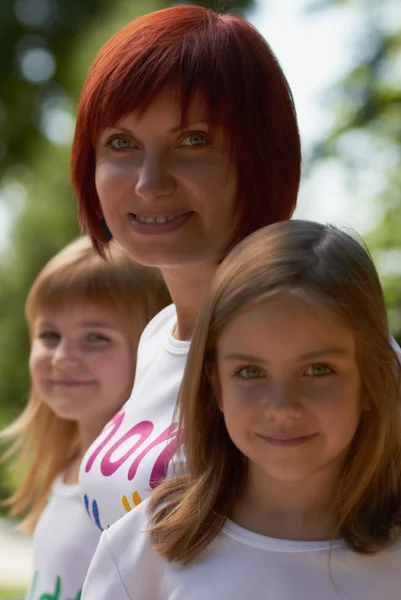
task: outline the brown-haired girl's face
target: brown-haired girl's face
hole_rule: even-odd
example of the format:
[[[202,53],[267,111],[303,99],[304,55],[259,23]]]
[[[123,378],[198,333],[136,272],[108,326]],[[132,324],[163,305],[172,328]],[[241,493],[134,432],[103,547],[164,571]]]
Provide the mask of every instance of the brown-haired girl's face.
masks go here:
[[[96,147],[96,186],[104,217],[113,235],[135,260],[142,264],[163,267],[172,267],[202,262],[213,263],[219,260],[233,235],[233,218],[236,193],[236,174],[229,160],[228,152],[221,135],[211,130],[206,122],[205,109],[198,98],[190,107],[187,130],[181,131],[179,105],[170,91],[164,91],[149,107],[143,115],[134,112],[107,129],[99,136]]]
[[[361,412],[361,381],[356,352],[356,338],[352,331],[327,313],[314,310],[304,301],[288,294],[279,294],[264,303],[249,307],[230,322],[224,330],[217,344],[217,364],[221,393],[220,405],[229,435],[234,443],[249,460],[251,480],[260,479],[300,482],[313,478],[336,478],[346,452],[357,430]]]
[[[40,311],[33,323],[33,337],[29,365],[33,386],[56,415],[64,419],[76,421],[83,425],[102,428],[129,397],[134,380],[135,360],[127,333],[123,324],[111,310],[101,306],[88,303],[62,307],[52,310]]]

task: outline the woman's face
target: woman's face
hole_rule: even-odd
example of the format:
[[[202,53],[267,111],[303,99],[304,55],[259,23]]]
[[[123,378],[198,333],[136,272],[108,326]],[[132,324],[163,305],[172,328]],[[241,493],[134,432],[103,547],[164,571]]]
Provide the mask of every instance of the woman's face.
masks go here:
[[[180,128],[180,109],[172,93],[167,91],[160,94],[143,115],[132,113],[104,131],[99,137],[96,148],[96,186],[104,217],[115,239],[141,264],[165,268],[204,263],[216,263],[222,256],[234,232],[233,217],[237,186],[235,169],[231,164],[221,133],[211,130],[205,120],[206,112],[199,98],[191,104],[188,119],[188,126],[183,132]]]

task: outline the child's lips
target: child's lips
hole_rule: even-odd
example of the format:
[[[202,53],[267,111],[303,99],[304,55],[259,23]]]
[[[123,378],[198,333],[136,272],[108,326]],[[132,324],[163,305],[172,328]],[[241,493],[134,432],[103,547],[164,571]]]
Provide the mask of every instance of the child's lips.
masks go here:
[[[62,387],[66,387],[85,386],[94,385],[95,382],[93,381],[70,380],[63,380],[60,379],[56,380],[50,380],[51,385],[56,386]]]
[[[308,434],[304,435],[296,434],[276,434],[265,436],[267,435],[256,434],[267,442],[272,445],[279,446],[296,446],[304,444],[315,438],[319,434],[316,433],[312,434]]]

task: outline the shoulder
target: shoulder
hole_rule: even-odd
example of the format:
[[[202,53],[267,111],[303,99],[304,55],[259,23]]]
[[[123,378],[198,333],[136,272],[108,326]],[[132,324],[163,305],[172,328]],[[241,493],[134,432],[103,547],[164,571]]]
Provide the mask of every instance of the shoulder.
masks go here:
[[[105,531],[107,541],[111,549],[117,549],[121,546],[127,547],[137,543],[140,538],[144,542],[151,538],[147,532],[148,524],[148,512],[149,500],[146,499],[116,522]]]
[[[165,562],[151,549],[150,536],[146,531],[148,523],[148,501],[144,502],[103,532],[88,572],[83,591],[82,600],[129,600],[135,598],[135,600],[155,600],[159,597],[165,566]]]
[[[167,563],[153,550],[150,535],[147,530],[149,522],[148,517],[148,500],[146,500],[110,527],[103,535],[121,578],[129,594],[135,590],[139,598],[157,597],[155,591],[159,586]]]
[[[153,569],[157,563],[161,560],[152,547],[150,534],[148,532],[149,520],[148,515],[149,499],[147,499],[138,506],[125,515],[104,532],[105,537],[109,548],[118,566],[121,573],[126,572],[131,573],[134,565],[136,573],[141,568],[147,569],[151,564]]]
[[[141,336],[140,343],[142,343],[158,336],[158,334],[163,333],[167,330],[171,332],[175,324],[176,320],[176,309],[174,304],[171,304],[159,312],[148,324],[144,330]]]

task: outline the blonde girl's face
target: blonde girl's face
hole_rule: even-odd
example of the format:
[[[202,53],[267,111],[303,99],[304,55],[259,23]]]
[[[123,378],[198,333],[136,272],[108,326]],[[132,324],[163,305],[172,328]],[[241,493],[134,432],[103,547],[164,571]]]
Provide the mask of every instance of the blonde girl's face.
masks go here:
[[[59,417],[84,424],[101,427],[113,416],[129,397],[133,385],[135,366],[135,361],[124,326],[111,310],[94,304],[79,304],[40,312],[33,323],[33,336],[29,364],[32,384],[44,401]]]
[[[233,442],[249,460],[250,473],[263,478],[291,482],[301,482],[314,477],[336,475],[359,424],[362,407],[361,398],[361,380],[356,354],[356,340],[352,331],[327,314],[313,309],[303,301],[287,293],[245,310],[227,326],[220,338],[217,347],[217,363],[221,392],[221,407],[228,432]]]

